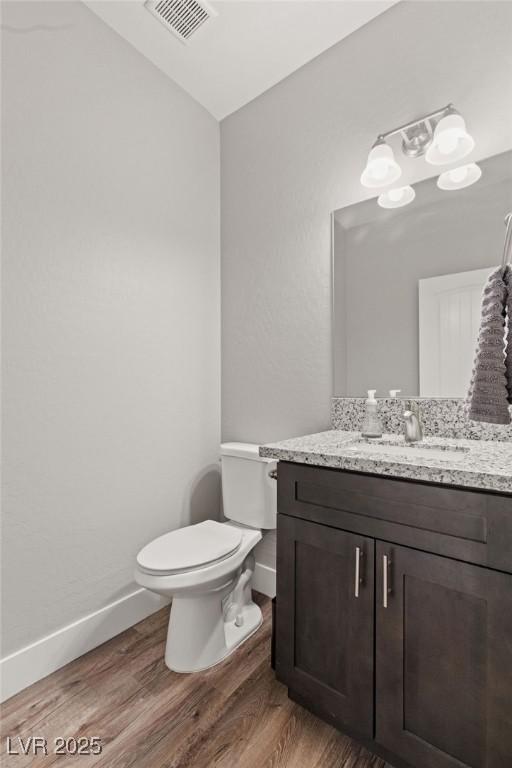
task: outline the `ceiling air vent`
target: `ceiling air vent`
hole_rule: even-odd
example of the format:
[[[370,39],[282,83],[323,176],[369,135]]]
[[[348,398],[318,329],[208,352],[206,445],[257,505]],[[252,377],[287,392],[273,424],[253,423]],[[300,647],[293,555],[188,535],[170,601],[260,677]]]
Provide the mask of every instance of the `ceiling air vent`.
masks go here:
[[[188,43],[198,30],[202,27],[213,17],[217,15],[216,11],[204,1],[190,0],[147,0],[145,7],[169,30],[184,43]]]

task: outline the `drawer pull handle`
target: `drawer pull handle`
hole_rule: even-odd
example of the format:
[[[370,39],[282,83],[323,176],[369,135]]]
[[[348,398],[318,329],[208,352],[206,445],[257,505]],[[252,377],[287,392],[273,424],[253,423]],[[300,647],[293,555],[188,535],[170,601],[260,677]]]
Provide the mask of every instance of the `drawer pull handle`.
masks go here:
[[[360,587],[363,583],[363,577],[361,569],[361,564],[364,554],[360,547],[356,547],[355,552],[355,581],[354,594],[357,599],[360,593]]]
[[[388,607],[388,596],[391,592],[391,588],[388,583],[389,574],[389,570],[391,563],[391,559],[387,555],[383,555],[383,607],[386,608]]]

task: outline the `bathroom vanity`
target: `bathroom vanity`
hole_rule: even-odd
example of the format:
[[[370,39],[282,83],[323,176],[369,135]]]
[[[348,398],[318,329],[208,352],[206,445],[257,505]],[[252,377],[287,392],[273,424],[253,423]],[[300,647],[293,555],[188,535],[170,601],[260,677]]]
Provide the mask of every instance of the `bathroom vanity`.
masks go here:
[[[360,440],[356,432],[332,431],[262,447],[261,454],[278,460],[277,604],[276,671],[292,699],[361,742],[397,768],[506,768],[512,765],[512,442],[428,439],[418,447],[406,447],[398,434],[372,445]]]
[[[277,586],[275,652],[276,672],[294,700],[357,739],[396,768],[512,768],[512,424],[488,424],[467,419],[466,402],[479,330],[481,293],[491,271],[500,263],[503,245],[503,222],[510,209],[512,155],[508,153],[484,161],[485,182],[456,195],[446,194],[433,177],[417,184],[414,205],[389,211],[372,198],[332,212],[333,368],[332,430],[261,447],[261,455],[278,461]],[[503,407],[499,420],[506,422],[506,389],[502,387],[497,395]],[[361,433],[380,435],[384,438],[362,440]],[[367,401],[359,395],[372,392]]]

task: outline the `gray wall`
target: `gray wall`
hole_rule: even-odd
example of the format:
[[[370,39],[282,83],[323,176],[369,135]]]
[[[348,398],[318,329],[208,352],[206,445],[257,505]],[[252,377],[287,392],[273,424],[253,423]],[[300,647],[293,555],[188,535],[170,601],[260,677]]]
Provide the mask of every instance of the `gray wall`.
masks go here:
[[[512,118],[512,45],[512,4],[499,2],[410,2],[398,4],[221,123],[222,224],[222,438],[265,442],[325,428],[329,422],[329,401],[332,391],[330,212],[365,197],[359,178],[369,148],[378,133],[452,101],[464,114],[477,141],[475,160],[509,149]],[[422,177],[424,166],[411,162],[404,175],[404,184]]]
[[[80,3],[4,3],[3,67],[4,437],[3,601],[4,655],[132,591],[134,557],[143,543],[168,530],[218,513],[219,371],[219,126],[213,118]]]

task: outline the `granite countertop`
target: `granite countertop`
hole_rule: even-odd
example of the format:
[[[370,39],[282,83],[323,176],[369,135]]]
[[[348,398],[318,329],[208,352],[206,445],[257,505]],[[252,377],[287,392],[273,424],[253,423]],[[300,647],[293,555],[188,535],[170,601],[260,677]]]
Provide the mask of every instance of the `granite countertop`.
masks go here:
[[[380,475],[475,488],[512,494],[512,442],[506,442],[428,437],[419,443],[407,445],[401,435],[389,434],[375,440],[362,439],[360,433],[340,430],[331,430],[323,432],[260,446],[259,453],[263,457],[304,464],[358,471]]]

